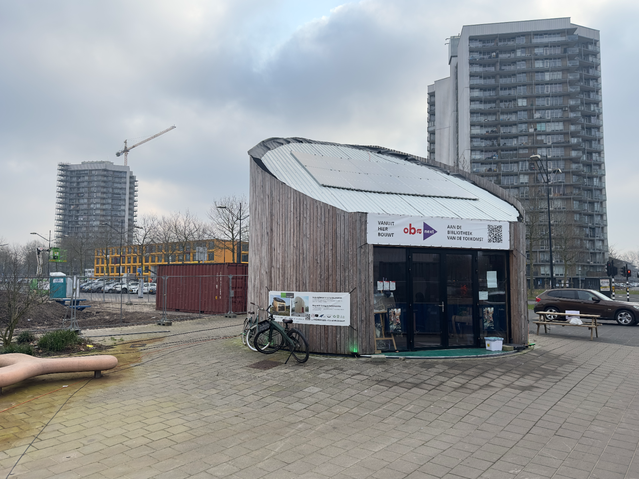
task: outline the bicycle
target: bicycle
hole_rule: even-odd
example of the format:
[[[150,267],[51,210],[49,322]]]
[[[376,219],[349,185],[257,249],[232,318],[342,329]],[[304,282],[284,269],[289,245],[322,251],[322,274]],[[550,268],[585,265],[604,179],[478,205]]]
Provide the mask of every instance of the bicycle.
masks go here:
[[[256,315],[254,311],[249,311],[249,316],[245,319],[242,334],[242,340],[243,344],[249,347],[253,351],[257,351],[257,350],[254,344],[255,336],[257,332],[257,326],[259,322],[259,313]]]
[[[257,307],[261,311],[266,311],[268,317],[263,321],[257,323],[257,333],[254,339],[254,345],[257,351],[266,354],[271,354],[276,352],[285,347],[288,347],[290,354],[285,363],[286,364],[292,355],[298,362],[303,363],[307,361],[309,356],[309,346],[307,341],[302,332],[294,328],[289,329],[289,325],[293,323],[293,319],[283,319],[284,328],[275,321],[271,309],[271,305],[266,309]]]

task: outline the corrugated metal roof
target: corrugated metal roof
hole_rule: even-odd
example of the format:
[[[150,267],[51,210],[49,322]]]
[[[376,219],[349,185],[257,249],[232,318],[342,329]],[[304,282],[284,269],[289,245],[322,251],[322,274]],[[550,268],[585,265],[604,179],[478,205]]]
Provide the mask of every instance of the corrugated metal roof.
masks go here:
[[[396,215],[472,219],[470,220],[518,221],[519,213],[514,206],[466,180],[434,167],[419,162],[422,168],[429,168],[444,176],[458,188],[473,195],[477,199],[418,196],[402,194],[368,192],[321,186],[309,172],[290,152],[297,151],[321,156],[349,158],[398,164],[407,161],[380,153],[369,147],[356,148],[358,146],[318,143],[306,140],[282,144],[272,149],[272,142],[260,159],[264,165],[274,176],[292,188],[310,197],[349,212],[361,212]]]

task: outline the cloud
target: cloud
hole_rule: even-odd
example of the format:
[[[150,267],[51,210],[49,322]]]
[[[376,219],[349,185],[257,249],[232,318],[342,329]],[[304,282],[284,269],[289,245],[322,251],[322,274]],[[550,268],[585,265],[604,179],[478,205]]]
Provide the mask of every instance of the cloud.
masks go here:
[[[1,193],[5,204],[12,204],[0,213],[5,226],[0,235],[11,242],[27,242],[29,230],[53,230],[56,163],[95,160],[122,161],[114,156],[126,137],[131,145],[176,123],[178,128],[131,151],[129,162],[140,182],[139,212],[189,210],[204,220],[207,208],[218,197],[248,193],[248,148],[271,136],[301,136],[319,140],[380,145],[426,156],[427,85],[448,75],[446,38],[459,33],[464,24],[532,19],[529,5],[503,1],[418,2],[406,0],[316,1],[272,0],[220,0],[79,2],[60,1],[3,2],[0,6],[0,53],[5,74],[0,75],[0,144],[0,166],[8,180]],[[634,106],[638,97],[631,80],[637,73],[632,22],[619,22],[637,15],[639,7],[632,1],[542,1],[536,4],[533,18],[572,16],[572,22],[602,30],[604,105],[611,238],[621,234],[615,214],[625,194],[610,187],[632,178]],[[620,249],[637,248],[631,241],[611,239]]]

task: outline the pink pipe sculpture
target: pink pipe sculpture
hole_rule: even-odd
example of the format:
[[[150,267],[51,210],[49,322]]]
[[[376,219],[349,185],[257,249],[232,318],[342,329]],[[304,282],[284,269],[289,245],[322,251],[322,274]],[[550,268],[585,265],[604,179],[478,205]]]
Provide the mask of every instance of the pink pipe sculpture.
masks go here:
[[[118,363],[117,357],[109,355],[102,355],[67,358],[36,358],[29,355],[18,353],[0,354],[0,394],[3,387],[14,384],[28,378],[44,374],[67,372],[73,372],[94,371],[94,377],[97,378],[101,377],[101,371],[114,368]]]

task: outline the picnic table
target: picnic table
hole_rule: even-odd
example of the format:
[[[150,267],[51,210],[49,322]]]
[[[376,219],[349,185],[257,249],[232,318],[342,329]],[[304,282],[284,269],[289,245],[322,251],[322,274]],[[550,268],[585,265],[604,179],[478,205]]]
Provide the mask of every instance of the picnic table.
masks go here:
[[[537,325],[537,330],[536,334],[539,335],[540,327],[544,325],[544,332],[548,334],[548,328],[550,325],[567,326],[585,327],[590,330],[591,340],[593,340],[593,331],[598,339],[598,327],[600,324],[596,321],[601,317],[598,315],[580,314],[579,312],[568,312],[564,313],[541,311],[537,313],[540,318],[536,321],[532,321]],[[582,322],[582,324],[571,324],[568,319],[573,317],[578,317]],[[559,317],[563,317],[563,320],[557,319]],[[548,318],[551,315],[552,319]]]

